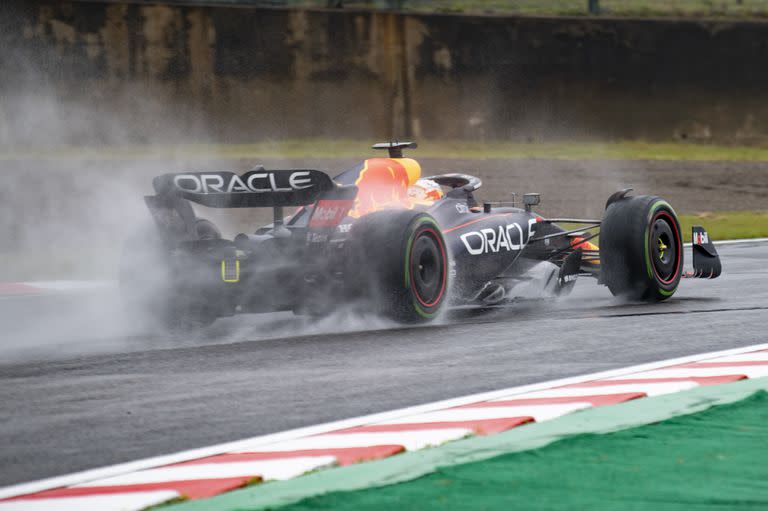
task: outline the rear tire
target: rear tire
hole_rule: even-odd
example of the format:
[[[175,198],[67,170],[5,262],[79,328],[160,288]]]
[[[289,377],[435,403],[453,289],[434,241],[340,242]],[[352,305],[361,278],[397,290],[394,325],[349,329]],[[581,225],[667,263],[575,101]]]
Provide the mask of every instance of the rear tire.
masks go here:
[[[401,323],[415,323],[433,320],[439,313],[447,299],[449,269],[447,248],[436,220],[428,214],[410,210],[386,210],[365,215],[354,223],[350,235],[350,250],[351,260],[347,268],[351,273],[346,280],[352,294],[370,299],[371,308]]]
[[[635,300],[653,302],[665,300],[674,294],[680,282],[683,266],[683,248],[680,224],[672,207],[664,200],[655,196],[624,197],[611,204],[606,210],[600,231],[601,282],[607,286],[613,295]]]

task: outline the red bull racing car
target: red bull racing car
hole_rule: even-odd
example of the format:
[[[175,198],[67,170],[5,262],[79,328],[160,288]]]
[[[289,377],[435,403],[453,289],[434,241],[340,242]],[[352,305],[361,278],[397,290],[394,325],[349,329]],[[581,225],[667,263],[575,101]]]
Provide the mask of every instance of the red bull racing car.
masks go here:
[[[349,304],[407,323],[429,321],[451,306],[488,306],[503,303],[514,295],[514,287],[530,278],[533,267],[545,267],[544,285],[555,295],[569,292],[578,277],[593,277],[613,294],[632,300],[661,301],[673,296],[682,277],[716,278],[722,270],[718,256],[703,227],[693,227],[693,272],[684,273],[682,232],[676,214],[667,202],[656,196],[632,196],[624,189],[608,198],[602,219],[545,218],[535,212],[540,195],[531,193],[502,202],[479,202],[475,196],[482,184],[479,178],[461,173],[424,176],[418,161],[403,156],[403,150],[417,147],[413,142],[391,142],[372,146],[388,152],[387,157],[371,158],[333,178],[314,169],[268,170],[260,167],[241,175],[230,172],[193,172],[161,175],[153,180],[155,195],[144,197],[154,223],[125,244],[119,279],[127,307],[169,328],[204,326],[219,318],[241,312],[293,311],[299,314],[326,314],[341,304]],[[274,223],[226,240],[214,224],[197,217],[191,203],[216,208],[273,208]],[[290,217],[284,218],[284,207],[299,207]],[[591,242],[599,235],[599,248]]]

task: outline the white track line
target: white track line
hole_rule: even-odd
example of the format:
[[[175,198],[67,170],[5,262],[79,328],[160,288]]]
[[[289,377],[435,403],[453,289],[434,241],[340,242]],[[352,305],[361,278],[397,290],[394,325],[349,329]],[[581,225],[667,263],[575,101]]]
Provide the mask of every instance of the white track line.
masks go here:
[[[409,451],[437,446],[450,441],[460,439],[473,434],[472,430],[468,428],[448,428],[442,429],[411,431],[385,432],[355,432],[317,435],[287,440],[267,445],[257,442],[252,445],[244,444],[237,449],[229,452],[252,452],[258,447],[258,452],[277,452],[316,449],[328,449],[366,447],[385,445],[400,445]]]
[[[768,366],[763,365],[759,366],[705,367],[700,368],[692,367],[674,367],[666,369],[660,369],[641,372],[630,377],[633,379],[672,378],[713,377],[728,375],[745,375],[749,378],[755,378],[768,376]],[[621,379],[621,377],[613,377],[608,380],[616,380]]]
[[[591,403],[582,402],[580,403],[531,405],[519,406],[505,406],[482,408],[451,408],[402,417],[395,419],[376,423],[376,425],[416,424],[421,423],[450,422],[458,422],[522,417],[531,416],[537,422],[548,420],[579,410],[592,407]]]
[[[0,498],[4,498],[33,493],[59,487],[74,485],[127,473],[229,452],[238,452],[259,447],[259,451],[264,450],[261,446],[312,435],[318,435],[336,430],[350,428],[416,414],[483,401],[495,399],[594,380],[614,377],[712,358],[768,349],[768,343],[745,347],[693,355],[589,374],[482,393],[385,412],[306,427],[160,456],[119,464],[11,486],[0,489]],[[602,393],[605,388],[594,388]]]
[[[162,491],[120,493],[104,495],[92,495],[84,496],[38,499],[33,499],[17,501],[0,502],[0,511],[38,511],[42,509],[54,509],[58,511],[138,511],[167,502],[180,496],[177,492],[173,491],[162,490]]]
[[[32,287],[43,290],[60,291],[99,289],[117,287],[117,281],[109,280],[104,281],[98,280],[77,281],[57,280],[52,281],[19,282],[19,284]]]
[[[768,242],[768,238],[762,237],[764,238],[739,239],[723,240],[712,242],[716,245],[728,245],[732,244],[753,243],[759,243]],[[691,245],[689,242],[686,246],[690,247]]]
[[[694,388],[699,385],[694,382],[667,382],[662,383],[652,382],[647,383],[642,383],[622,384],[603,386],[594,386],[570,387],[564,388],[560,387],[513,396],[517,399],[539,398],[568,397],[591,395],[623,394],[638,392],[645,393],[648,397],[673,393]],[[492,401],[500,401],[509,400],[509,396],[491,400]],[[626,378],[625,375],[620,378]]]
[[[313,470],[329,467],[335,465],[336,459],[332,456],[318,456],[316,457],[296,457],[284,459],[244,462],[196,464],[190,465],[164,467],[134,472],[97,480],[76,486],[78,487],[117,486],[195,480],[232,478],[237,477],[255,477],[260,476],[264,480],[282,480],[294,478]]]
[[[739,355],[735,355],[720,357],[713,359],[702,360],[699,362],[726,362],[724,363],[733,362],[761,362],[768,361],[768,352],[760,352],[756,353],[751,353]]]

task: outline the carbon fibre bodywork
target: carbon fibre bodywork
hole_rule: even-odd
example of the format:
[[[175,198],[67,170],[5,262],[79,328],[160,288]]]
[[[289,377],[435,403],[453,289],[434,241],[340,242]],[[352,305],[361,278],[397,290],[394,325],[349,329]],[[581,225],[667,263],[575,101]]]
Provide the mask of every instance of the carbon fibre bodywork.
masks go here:
[[[359,303],[372,291],[360,284],[359,273],[371,270],[360,258],[361,247],[369,259],[381,253],[396,259],[403,255],[386,244],[402,242],[392,227],[378,231],[372,228],[372,217],[392,210],[409,211],[402,228],[408,229],[408,218],[426,218],[435,225],[424,261],[409,261],[412,239],[404,239],[406,276],[444,258],[446,267],[438,267],[446,291],[445,304],[489,306],[507,300],[518,283],[535,278],[543,279],[542,286],[555,295],[569,291],[578,276],[600,277],[601,256],[591,241],[602,220],[543,218],[531,209],[539,202],[538,194],[526,194],[520,208],[514,196],[504,203],[478,202],[475,195],[482,183],[474,176],[456,173],[436,175],[425,178],[443,187],[444,195],[436,200],[413,199],[408,189],[421,175],[417,161],[402,157],[402,148],[414,145],[386,144],[390,158],[371,158],[331,179],[326,173],[312,169],[269,170],[259,167],[241,176],[228,172],[167,174],[154,179],[156,195],[145,197],[161,241],[171,295],[194,305],[188,307],[193,315],[202,310],[210,319],[240,312],[293,311],[299,313],[326,313],[340,303]],[[200,220],[196,216],[190,202],[221,208],[273,207],[275,221],[251,234],[241,233],[231,240],[222,239],[213,225],[199,233]],[[606,205],[627,200],[627,189],[612,196]],[[284,206],[300,206],[292,216],[284,220]],[[360,234],[363,227],[386,235]],[[581,224],[575,229],[564,229],[560,224]],[[675,263],[682,268],[682,254]],[[443,301],[442,289],[436,296]]]
[[[372,158],[329,181],[318,171],[266,171],[258,169],[242,176],[233,185],[234,173],[176,174],[161,176],[154,182],[157,195],[145,198],[168,250],[179,293],[204,296],[217,316],[230,315],[236,311],[253,312],[285,310],[322,312],[329,305],[357,298],[345,283],[347,274],[356,270],[349,267],[345,247],[356,221],[370,211],[356,216],[356,208],[361,202],[361,174],[371,167]],[[535,263],[552,260],[552,255],[571,246],[568,238],[536,243],[536,236],[565,232],[561,228],[529,210],[509,206],[479,205],[473,193],[481,186],[480,179],[460,174],[430,176],[449,190],[442,199],[433,202],[394,205],[390,202],[377,208],[405,207],[431,215],[439,224],[449,255],[450,302],[454,304],[481,304],[503,298],[514,282],[525,279],[525,274]],[[258,229],[254,234],[240,234],[232,240],[216,239],[194,239],[193,226],[196,219],[190,201],[218,207],[250,207],[305,204],[284,223],[279,222]],[[319,186],[303,189],[301,198],[287,184],[297,172],[307,172]],[[250,192],[248,177],[260,173],[269,175],[260,178],[269,191]],[[407,185],[404,177],[400,189]]]

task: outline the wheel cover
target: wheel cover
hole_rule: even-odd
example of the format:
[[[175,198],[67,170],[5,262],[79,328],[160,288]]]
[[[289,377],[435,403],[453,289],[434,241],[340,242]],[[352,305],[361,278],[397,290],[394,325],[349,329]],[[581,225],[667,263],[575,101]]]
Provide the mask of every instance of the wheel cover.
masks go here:
[[[670,214],[664,210],[654,216],[651,223],[650,236],[651,260],[654,272],[658,280],[663,284],[668,285],[674,282],[680,271],[681,250],[682,248],[676,223]]]
[[[446,262],[445,251],[441,237],[432,229],[425,229],[417,233],[412,243],[409,260],[411,288],[418,302],[424,307],[433,307],[439,303],[445,291],[446,277]]]

